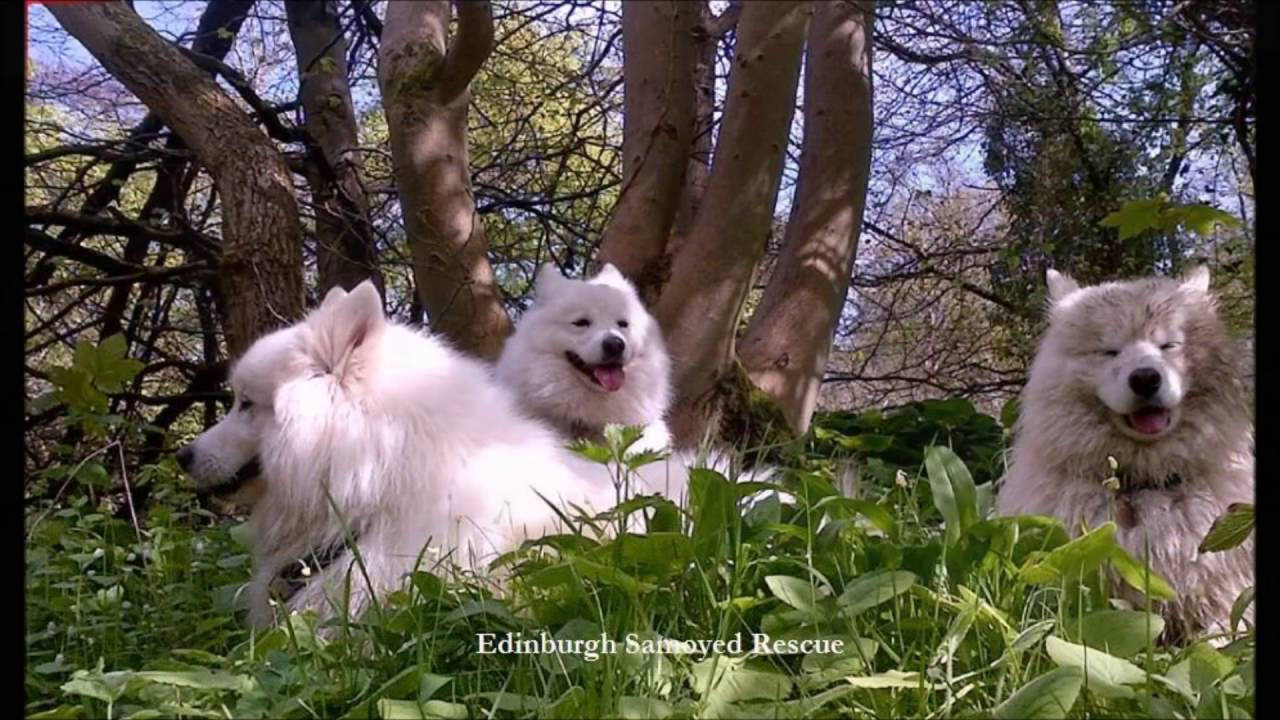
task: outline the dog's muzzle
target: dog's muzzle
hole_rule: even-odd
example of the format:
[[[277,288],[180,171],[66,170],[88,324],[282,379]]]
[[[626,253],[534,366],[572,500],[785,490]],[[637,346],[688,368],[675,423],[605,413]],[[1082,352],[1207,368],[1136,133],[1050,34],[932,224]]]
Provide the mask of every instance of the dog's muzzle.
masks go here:
[[[255,456],[239,469],[235,474],[225,481],[197,488],[199,493],[212,494],[225,497],[233,494],[240,490],[245,484],[261,475],[261,468],[258,458]],[[180,457],[179,464],[183,463]]]

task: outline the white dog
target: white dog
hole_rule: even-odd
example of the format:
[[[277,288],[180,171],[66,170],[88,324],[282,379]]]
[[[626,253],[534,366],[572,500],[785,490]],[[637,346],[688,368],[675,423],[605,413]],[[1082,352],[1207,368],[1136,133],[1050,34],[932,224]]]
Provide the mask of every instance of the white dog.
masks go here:
[[[1217,315],[1205,267],[1181,279],[1146,279],[1081,288],[1068,277],[1049,270],[1050,322],[1029,372],[1010,467],[997,500],[1003,514],[1046,514],[1062,519],[1073,533],[1082,521],[1095,528],[1115,516],[1121,545],[1141,560],[1149,543],[1152,568],[1172,583],[1178,598],[1164,606],[1168,639],[1181,639],[1205,632],[1226,632],[1233,601],[1254,581],[1253,540],[1230,552],[1200,554],[1197,548],[1212,524],[1233,503],[1254,502],[1253,426],[1235,346]],[[1121,489],[1114,493],[1101,483],[1112,474],[1109,457],[1117,462]]]
[[[636,448],[665,449],[671,441],[664,419],[670,403],[670,363],[658,323],[647,311],[631,283],[612,265],[606,265],[595,277],[581,281],[564,278],[552,263],[542,266],[536,280],[534,305],[525,313],[507,344],[494,370],[499,381],[514,391],[528,412],[556,426],[566,437],[598,440],[608,424],[644,426],[646,431]]]
[[[606,471],[566,451],[553,429],[521,413],[512,394],[492,380],[485,365],[459,354],[440,341],[386,320],[376,289],[366,282],[348,294],[337,288],[303,322],[260,338],[234,367],[230,380],[236,401],[225,418],[179,453],[179,461],[200,488],[229,492],[254,479],[260,486],[251,514],[255,566],[248,594],[252,624],[261,627],[272,620],[268,597],[271,583],[307,556],[328,557],[327,565],[304,582],[288,603],[292,609],[314,608],[324,615],[347,600],[353,616],[374,596],[393,590],[424,554],[427,545],[473,567],[556,525],[556,515],[544,500],[567,501],[597,512],[614,506],[616,495]]]

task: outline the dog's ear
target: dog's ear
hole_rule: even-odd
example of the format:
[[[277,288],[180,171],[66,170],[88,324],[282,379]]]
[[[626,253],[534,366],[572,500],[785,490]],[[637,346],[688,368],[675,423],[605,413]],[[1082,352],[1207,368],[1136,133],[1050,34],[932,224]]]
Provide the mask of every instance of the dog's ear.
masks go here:
[[[539,299],[545,299],[555,295],[558,289],[570,281],[563,276],[557,266],[551,262],[546,262],[540,268],[535,279],[535,296]]]
[[[1053,269],[1048,269],[1046,275],[1049,299],[1051,303],[1056,305],[1069,295],[1079,290],[1079,284],[1075,280],[1068,276]]]
[[[1210,285],[1210,272],[1207,266],[1199,265],[1183,275],[1181,279],[1182,288],[1188,290],[1202,292],[1208,292]]]
[[[339,301],[347,297],[347,291],[339,285],[334,287],[327,293],[320,306],[321,309],[331,308]]]
[[[603,267],[589,282],[595,284],[611,287],[627,292],[635,292],[634,287],[612,263],[606,263]]]
[[[349,371],[353,357],[385,328],[386,320],[378,290],[370,281],[364,281],[349,293],[338,297],[332,290],[313,322],[318,358],[326,372],[342,377]]]

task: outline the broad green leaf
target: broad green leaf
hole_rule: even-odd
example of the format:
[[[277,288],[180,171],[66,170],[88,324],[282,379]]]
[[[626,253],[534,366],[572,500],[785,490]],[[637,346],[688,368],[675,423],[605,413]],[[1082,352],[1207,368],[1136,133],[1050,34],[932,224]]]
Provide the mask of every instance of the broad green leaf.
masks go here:
[[[1077,580],[1084,575],[1095,571],[1110,557],[1117,546],[1114,541],[1116,527],[1113,522],[1108,522],[1051,551],[1037,561],[1024,566],[1020,573],[1025,581],[1032,584],[1058,584],[1064,577],[1070,580]]]
[[[878,571],[861,576],[846,585],[844,592],[837,598],[837,603],[847,615],[853,616],[882,603],[886,602],[907,591],[915,584],[917,577],[913,572],[900,570],[898,571]]]
[[[1106,697],[1130,698],[1134,696],[1132,689],[1126,686],[1133,684],[1140,684],[1146,682],[1146,674],[1142,669],[1130,662],[1101,651],[1065,641],[1055,636],[1051,636],[1046,639],[1046,650],[1053,661],[1061,667],[1075,668],[1084,673],[1087,680],[1087,687],[1092,691]]]
[[[873,689],[917,689],[923,686],[927,688],[930,684],[917,672],[904,672],[897,670],[890,670],[868,676],[853,676],[846,678],[847,682],[855,687]]]
[[[1131,658],[1147,648],[1149,644],[1153,644],[1166,625],[1164,620],[1157,614],[1134,610],[1098,610],[1081,618],[1079,630],[1081,641],[1088,646],[1121,658]]]
[[[1125,203],[1120,209],[1105,216],[1099,223],[1104,227],[1114,227],[1119,230],[1119,240],[1125,240],[1157,226],[1160,219],[1160,212],[1166,201],[1162,196],[1161,198],[1133,200]]]
[[[1083,673],[1076,667],[1059,667],[1035,678],[1026,684],[1007,699],[992,709],[992,717],[998,720],[1059,720],[1066,717],[1078,698],[1084,679]]]
[[[207,690],[229,690],[244,693],[249,691],[257,684],[249,676],[209,670],[195,670],[191,671],[151,671],[135,673],[135,677],[145,682]]]
[[[1117,545],[1114,549],[1110,558],[1112,566],[1125,582],[1133,588],[1150,595],[1153,599],[1170,600],[1177,596],[1169,583],[1147,565],[1137,560],[1121,547]]]
[[[421,703],[415,701],[387,699],[378,700],[378,708],[379,716],[385,720],[433,720],[437,719],[452,720],[465,720],[470,716],[466,705],[434,700]]]
[[[815,610],[820,593],[811,581],[791,576],[776,575],[765,577],[766,583],[773,595],[791,607],[804,612],[809,612]]]
[[[948,448],[941,446],[931,446],[926,450],[925,463],[935,505],[944,516],[947,540],[955,544],[969,527],[978,521],[978,507],[977,492],[972,477],[962,461]]]
[[[1200,553],[1220,552],[1232,549],[1244,543],[1253,531],[1255,522],[1253,504],[1245,503],[1236,503],[1229,506],[1224,514],[1215,520],[1199,548]]]

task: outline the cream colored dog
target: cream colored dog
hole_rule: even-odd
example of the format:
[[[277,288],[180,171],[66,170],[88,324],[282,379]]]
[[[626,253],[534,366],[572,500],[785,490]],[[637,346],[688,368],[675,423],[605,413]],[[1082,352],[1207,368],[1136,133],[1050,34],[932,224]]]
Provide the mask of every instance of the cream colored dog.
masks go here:
[[[1003,514],[1041,514],[1059,517],[1075,533],[1082,521],[1095,528],[1115,516],[1120,544],[1141,560],[1148,544],[1153,569],[1173,584],[1178,597],[1163,607],[1169,640],[1228,630],[1230,607],[1244,589],[1255,582],[1253,539],[1231,552],[1200,554],[1198,547],[1213,523],[1232,503],[1254,502],[1253,425],[1236,349],[1216,311],[1207,269],[1200,268],[1181,279],[1145,279],[1086,287],[1050,269],[1048,276],[1050,302],[1049,324],[1030,369],[1009,470],[997,497]],[[1112,474],[1108,458],[1116,460],[1122,489],[1114,493],[1101,483]]]

